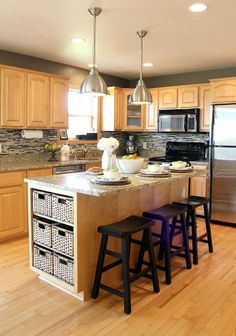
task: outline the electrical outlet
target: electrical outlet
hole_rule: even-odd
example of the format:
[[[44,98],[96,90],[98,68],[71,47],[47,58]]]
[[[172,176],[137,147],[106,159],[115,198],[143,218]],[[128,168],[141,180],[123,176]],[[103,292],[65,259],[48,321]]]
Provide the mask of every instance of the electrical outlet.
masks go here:
[[[2,152],[2,144],[0,142],[0,155]]]
[[[143,149],[147,149],[147,143],[145,142],[143,142]]]
[[[181,194],[181,198],[184,199],[185,199],[186,189],[185,187],[182,187]]]

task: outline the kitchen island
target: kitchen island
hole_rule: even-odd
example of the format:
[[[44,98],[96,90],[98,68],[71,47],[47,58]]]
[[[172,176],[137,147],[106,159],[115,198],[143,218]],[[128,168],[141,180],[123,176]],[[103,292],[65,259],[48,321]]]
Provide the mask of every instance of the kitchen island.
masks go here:
[[[187,196],[189,177],[195,173],[174,174],[166,178],[143,178],[133,174],[129,174],[130,184],[121,186],[99,186],[91,183],[90,178],[85,172],[72,174],[25,179],[28,184],[28,213],[30,248],[30,268],[39,274],[40,278],[81,299],[85,300],[90,297],[100,242],[100,237],[96,230],[98,226],[112,223],[123,219],[131,215],[142,215],[142,212],[174,201],[178,201]],[[109,284],[117,286],[121,280],[119,267],[104,274],[105,281],[109,278]],[[111,240],[109,247],[118,251],[120,250],[119,242]],[[132,260],[136,258],[137,251],[133,250],[132,255]]]

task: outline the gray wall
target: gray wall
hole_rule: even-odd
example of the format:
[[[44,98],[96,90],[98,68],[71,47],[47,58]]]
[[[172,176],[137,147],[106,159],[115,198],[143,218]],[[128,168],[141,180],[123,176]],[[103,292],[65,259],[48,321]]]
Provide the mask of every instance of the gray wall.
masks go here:
[[[87,76],[88,70],[83,69],[63,64],[34,57],[20,54],[6,51],[0,49],[0,64],[19,67],[45,72],[52,73],[57,75],[69,77],[72,83],[81,83],[81,78]],[[106,74],[102,74],[102,76],[106,82],[108,86],[129,87],[129,82],[127,79],[111,76]]]
[[[149,88],[154,87],[158,87],[178,85],[192,84],[207,83],[209,79],[217,78],[232,77],[236,76],[236,67],[232,67],[234,68],[229,68],[212,70],[192,72],[179,74],[168,75],[145,78],[145,83]],[[135,87],[137,83],[137,79],[129,81],[130,87]]]

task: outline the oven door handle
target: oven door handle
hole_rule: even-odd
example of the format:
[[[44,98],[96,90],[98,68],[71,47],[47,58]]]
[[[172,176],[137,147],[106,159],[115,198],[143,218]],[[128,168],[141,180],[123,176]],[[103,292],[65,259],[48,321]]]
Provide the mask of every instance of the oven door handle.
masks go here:
[[[66,170],[62,171],[55,171],[54,174],[56,175],[65,174],[78,172],[82,172],[82,170]]]

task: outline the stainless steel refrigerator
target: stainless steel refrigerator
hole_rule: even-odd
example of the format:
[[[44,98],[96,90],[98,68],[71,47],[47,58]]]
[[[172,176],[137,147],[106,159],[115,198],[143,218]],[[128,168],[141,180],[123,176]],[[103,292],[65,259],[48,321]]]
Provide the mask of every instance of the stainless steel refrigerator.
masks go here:
[[[211,221],[218,223],[236,225],[236,105],[230,104],[228,105],[216,105],[213,107],[212,122],[210,141],[210,196],[211,200],[210,207],[210,211]]]

